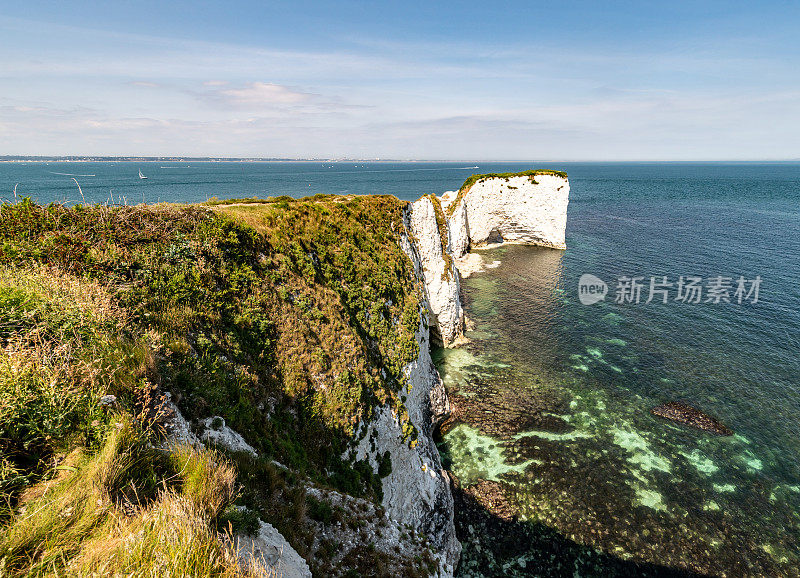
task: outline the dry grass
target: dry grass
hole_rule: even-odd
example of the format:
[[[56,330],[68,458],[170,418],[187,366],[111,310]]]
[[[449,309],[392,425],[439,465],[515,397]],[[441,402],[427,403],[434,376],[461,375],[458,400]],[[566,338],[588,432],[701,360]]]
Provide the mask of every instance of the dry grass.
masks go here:
[[[234,552],[216,530],[214,519],[233,499],[236,474],[232,465],[214,452],[180,448],[169,459],[175,470],[168,468],[158,482],[156,491],[148,490],[149,465],[159,460],[143,442],[140,433],[132,423],[122,418],[115,425],[101,451],[88,459],[82,452],[75,452],[59,466],[58,476],[33,488],[22,497],[21,504],[0,535],[0,576],[46,575],[205,576],[231,577],[269,574],[267,569],[256,568],[255,573],[242,569]]]
[[[0,266],[0,488],[7,504],[0,536],[0,576],[124,575],[129,576],[251,576],[240,567],[235,554],[217,532],[216,516],[235,499],[235,467],[215,452],[178,448],[169,457],[151,448],[152,424],[140,418],[157,419],[151,409],[135,402],[153,391],[144,378],[154,363],[148,344],[125,337],[130,318],[104,286],[40,265],[14,268]],[[97,403],[99,396],[111,392],[130,399],[105,409]]]

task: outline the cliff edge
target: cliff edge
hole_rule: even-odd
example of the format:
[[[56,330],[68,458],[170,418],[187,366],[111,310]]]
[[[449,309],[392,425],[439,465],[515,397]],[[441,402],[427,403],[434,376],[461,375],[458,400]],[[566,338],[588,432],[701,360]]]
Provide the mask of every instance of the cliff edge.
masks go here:
[[[270,567],[303,575],[453,575],[462,549],[455,534],[450,483],[433,440],[434,425],[448,414],[448,398],[431,357],[431,344],[453,346],[463,337],[464,321],[457,262],[469,249],[499,241],[563,247],[568,187],[565,174],[540,172],[472,177],[458,193],[408,203],[389,196],[324,196],[132,207],[37,205],[29,200],[0,206],[0,396],[13,419],[0,420],[0,496],[10,507],[0,526],[0,566],[19,576],[72,569],[110,574],[143,567],[205,575],[253,576]],[[142,532],[139,549],[123,547]]]

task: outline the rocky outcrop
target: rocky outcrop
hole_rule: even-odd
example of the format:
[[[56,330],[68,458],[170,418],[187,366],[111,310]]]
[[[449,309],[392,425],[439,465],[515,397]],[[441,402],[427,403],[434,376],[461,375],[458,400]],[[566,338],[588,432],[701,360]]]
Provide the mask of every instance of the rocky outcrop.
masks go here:
[[[234,549],[241,565],[257,576],[280,576],[284,578],[311,578],[312,575],[307,563],[271,524],[259,520],[259,528],[255,536],[237,535],[232,538]]]
[[[448,236],[450,240],[450,249],[454,258],[460,258],[468,251],[470,243],[470,232],[468,224],[467,210],[467,206],[465,202],[460,202],[452,209],[452,213],[448,218]],[[443,196],[442,205],[443,209],[448,209],[447,205],[445,205]]]
[[[413,241],[413,250],[404,246],[407,254],[414,253],[412,260],[417,270],[417,276],[423,281],[425,294],[431,316],[433,331],[432,338],[448,346],[463,333],[464,312],[461,305],[458,273],[453,262],[449,245],[449,228],[446,223],[444,213],[437,199],[425,196],[409,206],[406,218],[406,226]]]
[[[440,201],[447,212],[454,257],[461,257],[467,249],[464,245],[464,238],[468,240],[467,246],[475,247],[501,242],[539,245],[561,249],[565,248],[565,233],[569,188],[569,183],[565,174],[546,172],[539,173],[523,173],[515,175],[477,176],[472,184],[467,184],[458,192],[446,192]]]
[[[272,525],[259,520],[259,528],[255,536],[239,534],[222,538],[238,557],[241,566],[257,576],[282,576],[286,578],[311,578],[311,573],[307,563],[278,531]],[[239,433],[227,426],[223,418],[217,416],[200,420],[201,437],[195,435],[189,422],[182,414],[171,398],[171,394],[166,393],[164,403],[166,418],[163,425],[166,436],[161,445],[162,449],[172,451],[176,446],[189,445],[199,448],[205,448],[203,441],[235,452],[244,451],[256,457],[256,452]]]
[[[431,359],[426,310],[424,304],[420,309],[420,321],[416,334],[420,349],[419,358],[404,368],[407,387],[405,403],[409,422],[417,429],[416,441],[404,436],[402,418],[386,406],[378,409],[356,451],[356,459],[368,459],[377,472],[379,458],[388,452],[391,462],[391,473],[382,479],[383,506],[391,518],[424,534],[435,549],[439,564],[439,575],[443,577],[451,576],[460,556],[461,546],[455,535],[453,502],[449,479],[442,466],[439,454],[433,440],[433,424],[438,417],[433,410],[445,411],[449,406],[439,375]],[[416,253],[407,239],[403,245],[415,265],[419,265]]]
[[[358,498],[329,489],[309,488],[306,494],[319,502],[329,504],[341,520],[326,524],[320,521],[316,522],[316,533],[312,549],[318,551],[323,550],[326,543],[336,543],[337,547],[326,564],[330,568],[340,569],[346,564],[345,560],[358,558],[359,554],[371,548],[381,554],[381,568],[360,568],[362,576],[408,576],[410,568],[420,568],[421,563],[427,566],[433,557],[426,540],[420,539],[420,535],[391,517],[385,509],[369,500]],[[325,576],[324,569],[318,575]]]
[[[171,393],[168,392],[164,394],[164,401],[165,417],[163,425],[164,433],[164,439],[161,443],[161,448],[168,450],[176,446],[183,445],[189,445],[202,448],[203,444],[192,431],[189,423],[184,417],[173,401]]]
[[[228,450],[234,452],[245,452],[250,454],[255,457],[257,454],[254,448],[248,444],[240,434],[227,426],[224,419],[218,416],[201,419],[202,432],[201,438],[204,442],[223,447]]]

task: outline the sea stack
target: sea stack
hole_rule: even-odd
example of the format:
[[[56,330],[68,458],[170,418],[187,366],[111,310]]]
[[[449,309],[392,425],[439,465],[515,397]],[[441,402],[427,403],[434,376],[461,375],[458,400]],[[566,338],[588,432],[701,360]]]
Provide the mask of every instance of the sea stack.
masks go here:
[[[476,175],[466,181],[459,191],[446,192],[440,200],[448,219],[454,258],[459,258],[471,247],[479,247],[498,242],[538,245],[560,249],[566,248],[565,233],[569,192],[569,182],[565,173],[558,171],[536,170],[519,173]]]

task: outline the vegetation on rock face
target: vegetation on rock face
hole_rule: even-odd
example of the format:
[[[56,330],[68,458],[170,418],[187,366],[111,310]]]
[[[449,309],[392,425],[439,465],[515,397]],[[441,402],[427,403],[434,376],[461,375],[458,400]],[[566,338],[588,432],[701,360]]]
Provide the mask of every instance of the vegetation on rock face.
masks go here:
[[[37,205],[29,201],[0,206],[0,464],[0,490],[8,507],[0,515],[0,573],[62,573],[66,566],[88,572],[126,572],[140,564],[168,573],[175,564],[193,564],[199,575],[227,575],[240,570],[216,537],[217,527],[253,531],[253,520],[232,510],[234,499],[277,527],[314,564],[312,532],[304,488],[309,483],[336,488],[351,495],[380,500],[380,476],[392,471],[388,462],[375,473],[367,462],[347,463],[342,457],[376,406],[386,404],[405,417],[403,367],[417,357],[421,294],[410,262],[399,247],[405,204],[393,197],[321,197],[210,203],[206,206],[161,205],[129,207]],[[236,454],[225,457],[210,451],[167,455],[152,448],[165,414],[161,394],[167,391],[189,419],[220,416],[259,452],[258,458]],[[148,537],[133,549],[123,546],[132,534]],[[328,519],[326,508],[310,504],[312,517]]]
[[[448,216],[452,216],[459,203],[474,184],[493,178],[500,178],[506,180],[515,177],[523,177],[527,176],[532,184],[537,184],[535,177],[539,175],[548,175],[568,179],[567,172],[541,169],[543,170],[535,170],[513,173],[499,173],[477,174],[470,176],[463,184],[459,190],[455,200],[449,205],[447,210]]]
[[[452,279],[453,260],[449,248],[449,237],[448,228],[444,212],[442,208],[441,203],[436,195],[432,194],[427,196],[431,201],[434,208],[438,230],[440,236],[442,256],[445,263],[445,268],[442,274],[443,279],[448,280]]]

